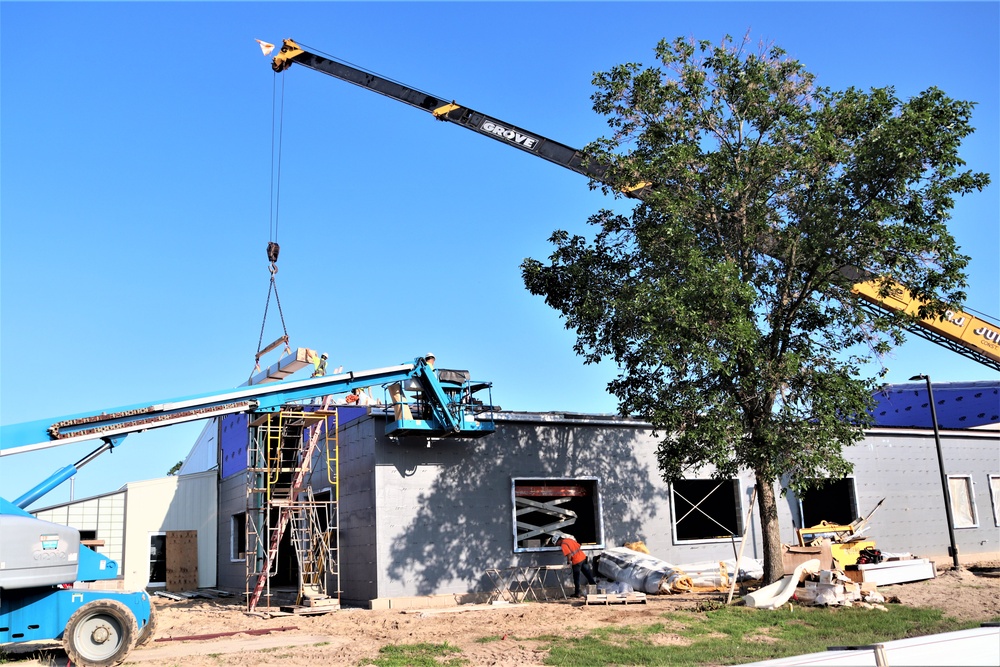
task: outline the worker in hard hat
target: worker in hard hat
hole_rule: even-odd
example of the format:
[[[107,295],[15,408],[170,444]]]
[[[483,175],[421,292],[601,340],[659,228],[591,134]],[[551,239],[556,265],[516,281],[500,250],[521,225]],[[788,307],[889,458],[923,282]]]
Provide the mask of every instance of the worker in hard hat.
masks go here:
[[[581,597],[580,588],[580,577],[581,571],[591,586],[597,584],[589,564],[587,556],[578,542],[570,536],[561,534],[554,534],[550,540],[551,545],[561,547],[562,552],[571,566],[573,575],[574,591],[572,597],[576,598]]]
[[[424,355],[423,359],[426,365],[430,367],[431,370],[434,370],[435,356],[432,352],[429,352]]]
[[[319,358],[313,357],[314,371],[310,377],[323,377],[326,373],[328,356],[326,353],[322,353]]]

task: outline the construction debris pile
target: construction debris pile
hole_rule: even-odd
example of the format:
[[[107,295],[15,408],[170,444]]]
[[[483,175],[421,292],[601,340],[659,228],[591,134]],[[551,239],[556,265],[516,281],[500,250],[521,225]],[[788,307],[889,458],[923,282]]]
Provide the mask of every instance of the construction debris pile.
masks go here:
[[[709,561],[676,566],[635,548],[639,543],[633,543],[631,547],[619,547],[604,550],[596,560],[598,574],[612,581],[627,585],[633,590],[654,594],[665,594],[728,590],[734,578],[738,582],[747,582],[759,580],[763,577],[763,563],[754,559],[743,559],[738,569],[735,560]]]
[[[778,609],[791,601],[810,606],[859,606],[885,610],[886,598],[877,590],[878,585],[872,582],[858,582],[844,571],[835,568],[822,569],[819,559],[812,559],[797,565],[794,571],[780,580],[743,596],[747,607],[762,609]]]
[[[927,559],[917,558],[907,553],[884,553],[877,548],[874,540],[866,538],[863,531],[874,513],[884,503],[883,498],[868,515],[849,524],[841,525],[824,521],[813,527],[798,529],[798,546],[783,545],[784,578],[743,596],[746,606],[775,610],[793,600],[801,604],[823,606],[879,606],[886,600],[877,590],[879,586],[933,578],[935,574],[934,564]],[[720,591],[730,590],[730,601],[736,582],[751,586],[763,579],[763,563],[757,559],[747,558],[674,565],[652,556],[642,542],[633,542],[621,547],[606,549],[595,559],[597,573],[612,582],[596,586],[599,594],[641,592],[645,594],[663,594]]]
[[[824,521],[815,526],[798,530],[798,546],[784,545],[783,560],[785,577],[743,597],[747,607],[777,609],[792,600],[804,605],[821,606],[879,606],[886,600],[877,590],[878,586],[935,578],[934,564],[929,560],[915,557],[908,553],[885,553],[878,549],[875,541],[864,536],[863,529],[884,501],[883,498],[868,515],[849,524],[841,525]]]

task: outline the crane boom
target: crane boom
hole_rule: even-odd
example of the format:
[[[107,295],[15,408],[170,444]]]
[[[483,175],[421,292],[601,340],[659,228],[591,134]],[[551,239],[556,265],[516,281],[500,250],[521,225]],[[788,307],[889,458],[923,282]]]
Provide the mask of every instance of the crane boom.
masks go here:
[[[569,169],[603,184],[607,167],[578,150],[456,103],[448,101],[355,67],[308,51],[293,40],[285,39],[279,53],[272,59],[272,70],[282,73],[295,63],[353,84],[430,113],[437,119],[453,123]],[[960,311],[950,311],[941,319],[918,319],[904,325],[908,331],[1000,372],[1000,325]],[[849,268],[842,273],[854,277],[853,291],[867,308],[878,314],[893,312],[915,313],[919,305],[902,285],[893,284],[893,295],[886,297],[879,296],[880,279],[861,280],[871,276]],[[653,188],[652,184],[644,182],[623,190],[624,195],[642,200]]]
[[[291,39],[285,39],[279,53],[272,61],[274,72],[282,72],[295,63],[367,89],[431,114],[436,118],[468,129],[603,183],[607,167],[587,157],[582,151],[472,109],[335,60],[307,51]],[[626,195],[639,198],[648,190],[649,184],[644,183],[623,191]]]

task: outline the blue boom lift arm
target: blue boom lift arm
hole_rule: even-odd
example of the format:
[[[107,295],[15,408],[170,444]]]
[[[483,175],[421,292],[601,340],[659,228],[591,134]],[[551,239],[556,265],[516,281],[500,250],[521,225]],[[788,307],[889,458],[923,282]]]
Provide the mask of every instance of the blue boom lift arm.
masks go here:
[[[392,437],[417,436],[432,438],[477,438],[493,433],[492,406],[474,399],[472,395],[492,384],[469,381],[467,372],[452,372],[442,381],[421,357],[412,362],[374,370],[247,386],[164,401],[4,426],[0,426],[0,457],[92,440],[102,440],[102,444],[76,463],[61,468],[12,502],[0,499],[0,644],[61,638],[72,663],[89,667],[109,667],[124,661],[131,649],[150,640],[154,625],[153,610],[147,593],[87,590],[72,588],[74,582],[114,579],[119,575],[119,564],[82,545],[77,529],[36,519],[24,509],[77,472],[82,466],[115,447],[131,433],[240,412],[271,412],[280,410],[283,405],[375,385],[396,385],[420,392],[422,412],[415,417],[408,411],[387,410],[386,433]]]

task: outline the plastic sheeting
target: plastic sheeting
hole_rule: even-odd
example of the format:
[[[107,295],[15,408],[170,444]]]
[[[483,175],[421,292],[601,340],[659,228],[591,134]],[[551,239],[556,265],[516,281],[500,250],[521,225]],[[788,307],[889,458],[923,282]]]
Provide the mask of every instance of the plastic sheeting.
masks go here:
[[[666,562],[647,554],[640,553],[624,547],[605,550],[598,559],[598,573],[614,581],[628,584],[635,590],[651,594],[687,592],[693,590],[694,586],[690,578],[682,571]]]
[[[676,566],[677,569],[685,573],[691,580],[694,588],[728,588],[735,573],[737,582],[763,579],[763,561],[750,558],[743,558],[740,562],[740,571],[736,574],[736,559],[717,561],[707,561]]]

